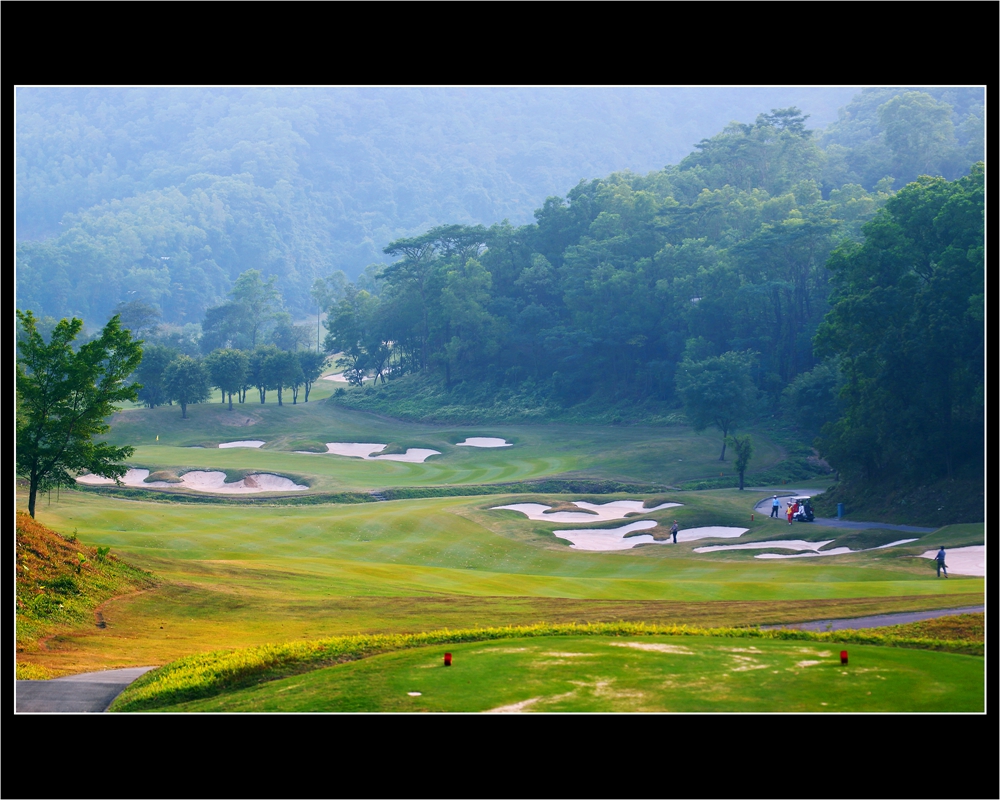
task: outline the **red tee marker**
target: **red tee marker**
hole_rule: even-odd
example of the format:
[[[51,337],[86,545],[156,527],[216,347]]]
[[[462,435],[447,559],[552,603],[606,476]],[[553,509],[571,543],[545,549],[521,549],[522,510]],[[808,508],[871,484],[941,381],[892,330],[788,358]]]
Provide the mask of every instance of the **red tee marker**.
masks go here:
[[[452,653],[444,653],[444,666],[451,666],[452,660]]]
[[[841,665],[848,665],[848,652],[845,650],[840,652]]]

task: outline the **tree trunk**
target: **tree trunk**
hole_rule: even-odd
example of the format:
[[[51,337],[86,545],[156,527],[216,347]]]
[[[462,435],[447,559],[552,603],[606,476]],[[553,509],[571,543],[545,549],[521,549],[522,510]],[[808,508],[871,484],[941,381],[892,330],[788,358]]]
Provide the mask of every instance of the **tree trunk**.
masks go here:
[[[282,388],[279,386],[277,389],[278,401],[278,405],[281,406],[283,405],[282,400]]]
[[[38,485],[38,481],[36,473],[32,471],[29,481],[29,489],[28,510],[31,517],[33,520],[35,517],[35,509]]]
[[[186,409],[187,403],[180,400],[180,404],[182,409],[182,419],[187,419],[186,414]]]
[[[739,490],[742,491],[744,490],[744,471],[741,470],[739,473]]]
[[[233,392],[229,392],[228,394],[229,404],[229,410],[231,411],[233,410],[232,393]]]
[[[719,460],[724,462],[725,456],[727,440],[727,434],[728,432],[726,428],[722,428],[723,436],[723,445],[721,453]]]

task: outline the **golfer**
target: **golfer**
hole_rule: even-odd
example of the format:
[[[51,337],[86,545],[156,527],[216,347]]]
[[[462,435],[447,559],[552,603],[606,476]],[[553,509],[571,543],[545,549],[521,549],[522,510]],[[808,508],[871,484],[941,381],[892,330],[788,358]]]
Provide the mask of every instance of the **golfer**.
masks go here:
[[[779,501],[777,496],[774,496],[773,498],[771,510],[771,518],[779,518],[780,501]]]
[[[786,513],[789,526],[792,525],[793,516],[794,514],[793,505],[789,500]]]
[[[945,550],[942,545],[935,558],[937,566],[937,577],[940,577],[943,570],[945,578],[948,578],[946,565],[945,562]]]
[[[671,528],[670,532],[673,538],[673,543],[676,544],[677,542],[677,536],[679,529],[678,523],[675,519]]]

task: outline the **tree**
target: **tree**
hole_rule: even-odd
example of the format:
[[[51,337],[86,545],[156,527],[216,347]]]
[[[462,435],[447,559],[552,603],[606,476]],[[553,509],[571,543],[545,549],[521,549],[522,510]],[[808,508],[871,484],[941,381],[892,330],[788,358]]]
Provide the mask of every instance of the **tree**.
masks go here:
[[[258,270],[252,269],[244,272],[238,277],[230,294],[234,301],[244,309],[251,350],[257,345],[262,329],[266,328],[274,318],[281,306],[281,296],[275,287],[276,277],[272,276],[265,281]]]
[[[229,409],[232,410],[232,395],[234,391],[239,396],[249,370],[249,357],[245,352],[233,349],[223,349],[214,351],[206,358],[205,363],[213,384],[219,388],[224,397],[228,393],[229,403]]]
[[[169,398],[179,403],[182,409],[182,418],[186,419],[186,411],[187,405],[201,402],[207,399],[210,393],[210,380],[208,372],[202,362],[185,355],[181,355],[167,366],[164,375],[164,381]]]
[[[117,305],[112,313],[119,316],[122,328],[129,330],[135,339],[141,340],[157,333],[159,327],[161,316],[159,309],[140,300],[133,300],[122,302]]]
[[[73,351],[72,344],[84,326],[80,319],[62,320],[56,325],[47,344],[36,328],[36,321],[31,311],[16,311],[24,336],[18,344],[17,374],[16,457],[18,475],[29,480],[28,512],[34,518],[37,493],[59,485],[72,486],[75,472],[87,470],[102,476],[119,479],[128,469],[121,461],[134,453],[131,447],[115,447],[103,442],[94,442],[92,438],[110,430],[105,418],[117,410],[116,403],[136,399],[140,384],[127,382],[143,358],[141,347],[121,325],[117,315],[110,320],[97,338]]]
[[[739,473],[739,491],[744,490],[744,474],[753,455],[753,443],[750,435],[734,435],[727,440],[736,454],[736,459],[734,465],[734,469]]]
[[[275,350],[263,360],[263,371],[267,385],[277,390],[279,406],[283,405],[282,392],[284,388],[293,388],[293,405],[297,399],[297,392],[303,381],[302,373],[296,353],[283,350]]]
[[[263,345],[256,348],[250,355],[250,362],[248,374],[249,385],[255,386],[258,390],[261,404],[265,403],[267,390],[277,388],[272,381],[270,371],[266,368],[267,360],[280,351],[273,345]]]
[[[686,360],[681,364],[676,377],[677,391],[685,406],[685,411],[695,430],[702,430],[712,424],[723,432],[723,446],[719,461],[724,461],[727,438],[730,432],[750,418],[758,407],[758,392],[751,378],[750,368],[753,357],[750,353],[728,352],[718,356],[695,362]]]
[[[135,377],[142,385],[137,397],[148,407],[153,408],[167,403],[169,399],[164,380],[164,374],[168,365],[181,354],[176,349],[162,345],[149,345],[144,348],[141,363],[135,373]]]
[[[305,392],[305,402],[308,402],[309,394],[313,384],[320,376],[325,365],[326,359],[325,354],[311,351],[304,351],[297,354],[299,359],[299,363],[302,370]]]
[[[837,356],[843,378],[840,394],[843,411],[839,419],[824,428],[819,448],[824,457],[851,481],[857,478],[872,481],[909,473],[910,480],[955,476],[962,463],[980,463],[983,445],[985,341],[984,332],[984,169],[980,162],[966,177],[953,182],[925,176],[901,189],[864,228],[865,242],[840,246],[828,261],[834,287],[833,304],[814,338],[818,356]]]

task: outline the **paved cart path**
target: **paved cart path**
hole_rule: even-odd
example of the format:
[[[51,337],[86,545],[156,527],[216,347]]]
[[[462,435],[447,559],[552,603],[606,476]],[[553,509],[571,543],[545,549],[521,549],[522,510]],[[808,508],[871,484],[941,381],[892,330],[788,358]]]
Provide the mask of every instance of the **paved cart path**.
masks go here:
[[[821,632],[832,630],[873,628],[915,622],[940,617],[971,613],[983,613],[985,609],[984,605],[973,606],[951,609],[941,609],[925,611],[895,613],[855,618],[826,620],[778,625],[763,625],[762,629],[779,629],[786,628]]]
[[[85,673],[48,680],[16,680],[16,712],[104,712],[124,688],[140,676],[155,667],[136,667],[131,668]]]
[[[862,522],[840,519],[822,518],[816,517],[813,523],[793,523],[797,524],[810,524],[835,528],[860,530],[871,529],[885,529],[918,533],[930,533],[938,529],[933,528],[904,525],[899,525],[877,522]],[[770,517],[773,494],[757,503],[754,509],[754,513]],[[810,495],[810,490],[786,490],[786,493],[778,495],[779,500],[783,501],[789,497]],[[779,510],[779,519],[785,520],[785,505],[782,501],[782,506]],[[812,494],[819,494],[815,490]]]

